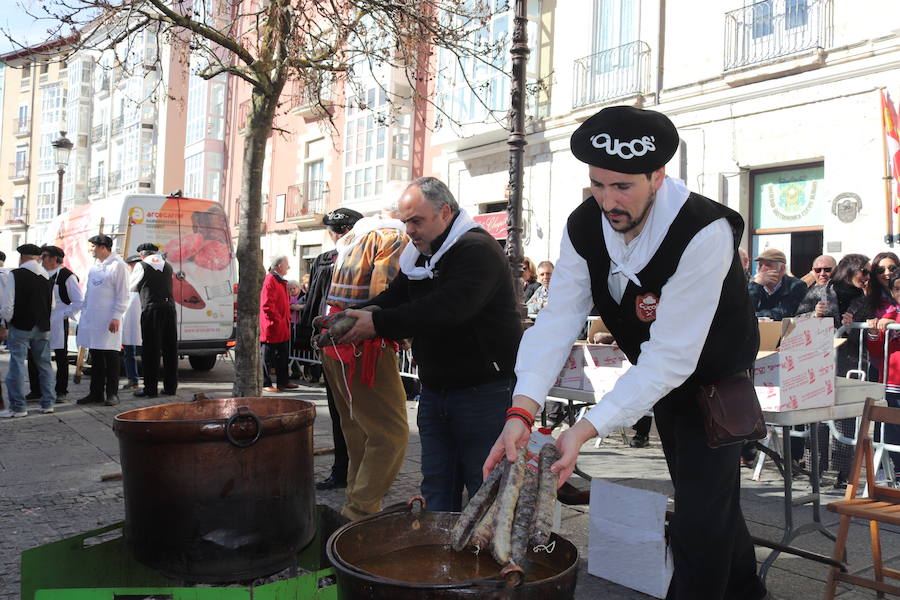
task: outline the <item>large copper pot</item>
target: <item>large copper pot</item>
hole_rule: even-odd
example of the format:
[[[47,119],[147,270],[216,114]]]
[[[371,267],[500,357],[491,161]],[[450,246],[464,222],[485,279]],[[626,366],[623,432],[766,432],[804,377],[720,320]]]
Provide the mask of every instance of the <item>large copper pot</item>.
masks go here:
[[[506,578],[501,573],[501,568],[486,549],[476,557],[471,553],[457,553],[449,548],[450,530],[460,513],[418,511],[411,501],[410,505],[390,508],[343,526],[329,538],[326,549],[327,555],[337,574],[339,600],[430,600],[459,599],[562,600],[574,598],[579,553],[574,545],[563,537],[553,534],[548,544],[528,552],[522,581],[519,572],[507,570]]]
[[[119,438],[126,513],[124,532],[128,547],[141,562],[173,578],[201,582],[240,581],[273,573],[293,564],[298,551],[307,545],[315,535],[315,497],[313,478],[312,428],[316,407],[310,402],[289,398],[228,398],[166,404],[128,411],[116,416],[113,428]]]

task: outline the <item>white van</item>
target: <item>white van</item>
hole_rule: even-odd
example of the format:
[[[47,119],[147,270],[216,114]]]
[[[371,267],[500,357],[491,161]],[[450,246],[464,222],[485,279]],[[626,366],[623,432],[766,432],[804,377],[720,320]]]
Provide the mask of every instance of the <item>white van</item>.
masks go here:
[[[216,357],[234,345],[235,321],[235,264],[227,218],[220,204],[212,201],[171,196],[144,194],[135,194],[107,198],[79,206],[55,218],[37,237],[38,242],[60,246],[65,252],[64,264],[77,274],[83,287],[93,260],[89,252],[88,238],[100,232],[112,236],[114,240],[113,250],[123,258],[136,253],[136,247],[148,241],[158,246],[174,269],[173,289],[177,311],[179,356],[187,356],[193,369],[208,370],[215,365]]]

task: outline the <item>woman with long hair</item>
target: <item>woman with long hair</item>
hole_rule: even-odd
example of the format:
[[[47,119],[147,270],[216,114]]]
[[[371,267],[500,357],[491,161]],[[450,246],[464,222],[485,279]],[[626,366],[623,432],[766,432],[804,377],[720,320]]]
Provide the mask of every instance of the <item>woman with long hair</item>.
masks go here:
[[[897,304],[892,295],[888,284],[890,277],[896,273],[900,273],[900,258],[892,251],[878,253],[871,262],[871,274],[864,291],[865,301],[853,307],[857,309],[854,315],[854,321],[881,319],[886,312]]]
[[[522,264],[522,268],[521,283],[523,287],[523,302],[527,303],[533,293],[540,287],[540,283],[537,281],[536,270],[534,264],[530,258],[524,256]]]

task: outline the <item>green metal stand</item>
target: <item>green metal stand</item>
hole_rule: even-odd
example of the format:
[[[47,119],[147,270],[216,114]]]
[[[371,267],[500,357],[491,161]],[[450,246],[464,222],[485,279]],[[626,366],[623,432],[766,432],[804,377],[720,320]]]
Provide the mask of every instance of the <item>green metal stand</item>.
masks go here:
[[[315,539],[298,554],[298,566],[310,573],[264,585],[220,587],[210,586],[185,587],[184,582],[172,580],[136,561],[126,547],[122,532],[122,522],[25,551],[21,555],[21,600],[130,600],[151,598],[159,600],[337,600],[337,588],[333,569],[327,567],[324,557],[324,547],[328,537],[340,524],[332,509],[319,505],[317,509],[317,526]]]

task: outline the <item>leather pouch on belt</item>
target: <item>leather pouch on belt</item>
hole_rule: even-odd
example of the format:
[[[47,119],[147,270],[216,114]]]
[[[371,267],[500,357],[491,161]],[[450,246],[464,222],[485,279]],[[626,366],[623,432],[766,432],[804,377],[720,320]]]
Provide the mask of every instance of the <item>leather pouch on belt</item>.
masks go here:
[[[708,444],[712,448],[749,441],[763,439],[766,435],[765,423],[753,383],[745,372],[705,385],[701,385],[697,395],[703,417]]]

